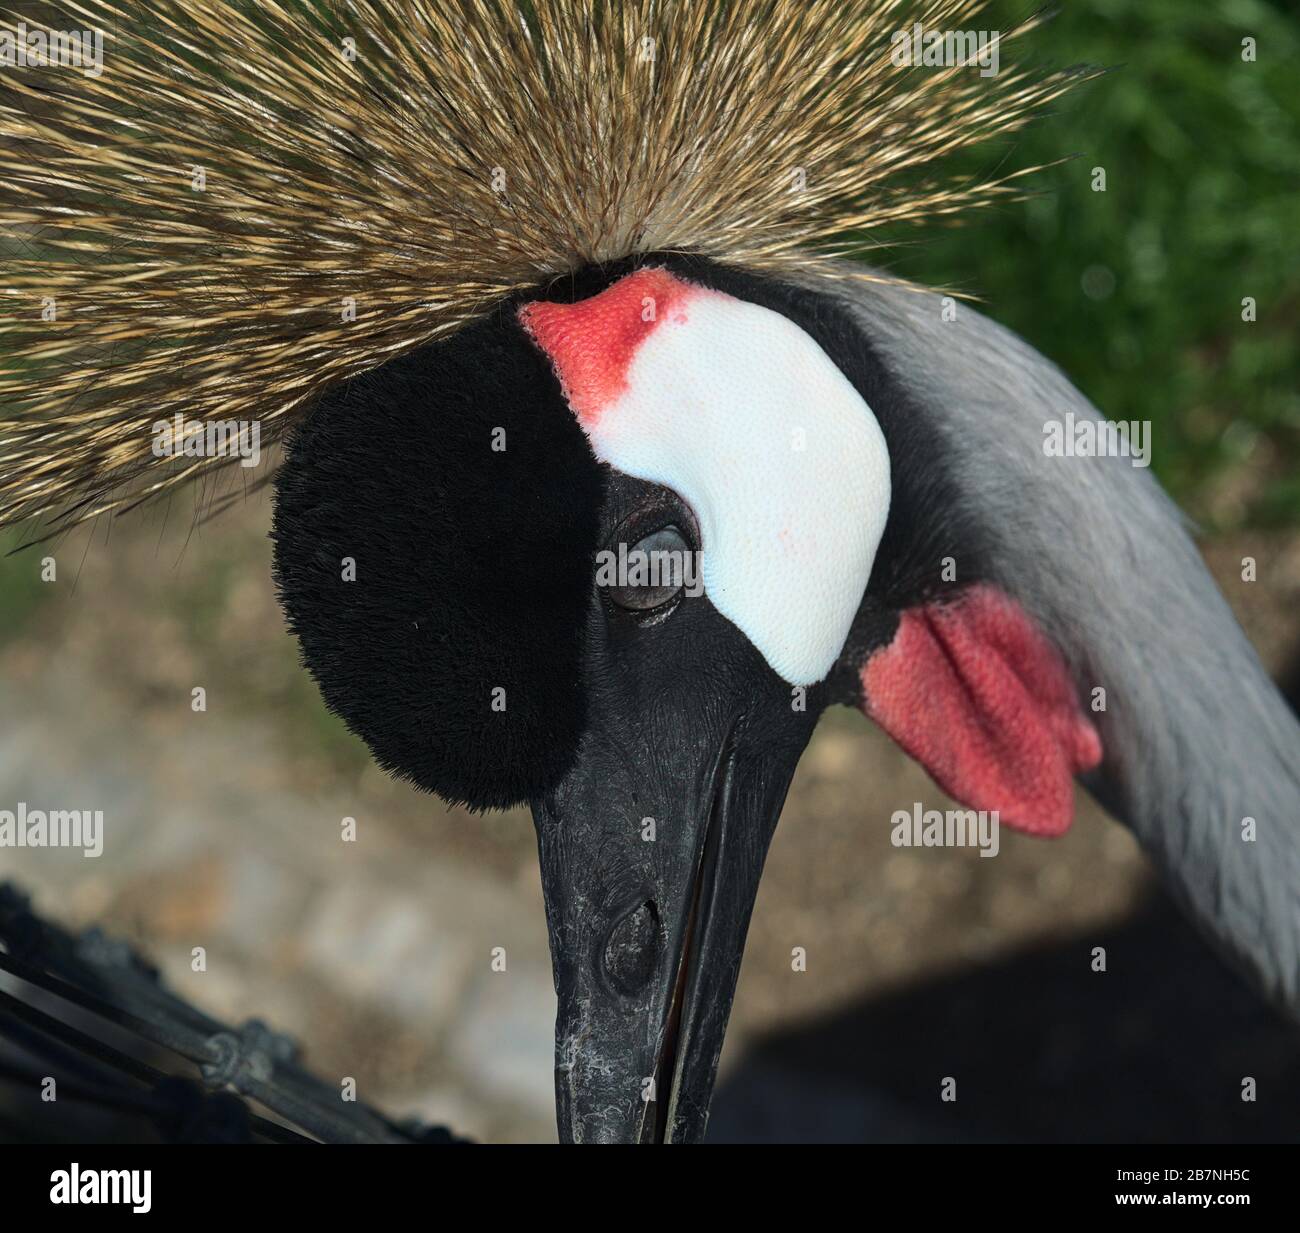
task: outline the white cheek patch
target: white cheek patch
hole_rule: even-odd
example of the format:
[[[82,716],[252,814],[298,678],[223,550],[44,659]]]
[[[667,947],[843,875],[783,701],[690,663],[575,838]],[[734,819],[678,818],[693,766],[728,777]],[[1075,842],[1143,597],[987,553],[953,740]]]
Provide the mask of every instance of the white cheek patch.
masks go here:
[[[525,326],[552,362],[597,458],[628,475],[672,489],[692,508],[700,526],[703,586],[714,606],[749,638],[775,672],[792,685],[808,685],[823,680],[841,653],[866,586],[891,503],[889,460],[883,435],[868,405],[820,347],[788,318],[764,308],[678,280],[662,269],[648,268],[629,275],[597,296],[575,304],[533,303],[520,310]]]

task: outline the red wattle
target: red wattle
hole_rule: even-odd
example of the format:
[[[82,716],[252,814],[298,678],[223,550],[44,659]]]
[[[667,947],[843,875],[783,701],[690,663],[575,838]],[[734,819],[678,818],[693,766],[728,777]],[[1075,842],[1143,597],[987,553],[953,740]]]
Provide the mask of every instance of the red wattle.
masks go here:
[[[1029,833],[1056,836],[1068,829],[1073,816],[1073,777],[1099,764],[1103,752],[1098,732],[1083,711],[1060,654],[1015,602],[992,586],[976,586],[951,603],[939,603],[904,612],[892,643],[872,654],[861,669],[865,711],[957,801],[970,808],[999,812],[1000,821]]]

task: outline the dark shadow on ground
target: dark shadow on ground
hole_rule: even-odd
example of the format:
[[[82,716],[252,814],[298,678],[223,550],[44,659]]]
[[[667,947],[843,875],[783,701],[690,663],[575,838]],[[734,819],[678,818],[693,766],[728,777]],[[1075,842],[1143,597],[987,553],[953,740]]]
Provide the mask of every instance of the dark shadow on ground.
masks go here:
[[[751,1050],[718,1090],[708,1138],[715,1142],[1248,1142],[1300,1140],[1300,1031],[1270,1010],[1225,967],[1171,905],[1161,899],[1115,930],[1026,951],[995,964],[955,973],[879,999],[870,999],[803,1028],[775,1034]],[[947,1075],[957,1079],[957,1101],[942,1103],[939,1088]],[[1105,947],[1107,971],[1091,971],[1094,946]],[[1256,1080],[1256,1101],[1242,1101],[1242,1081]]]

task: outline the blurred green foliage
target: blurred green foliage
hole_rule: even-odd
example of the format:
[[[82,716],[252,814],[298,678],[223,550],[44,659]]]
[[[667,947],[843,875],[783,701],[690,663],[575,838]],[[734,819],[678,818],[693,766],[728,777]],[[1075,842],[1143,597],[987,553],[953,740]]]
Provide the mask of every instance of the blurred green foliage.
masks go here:
[[[42,582],[40,574],[40,555],[38,550],[30,550],[21,554],[23,558],[8,555],[25,542],[19,532],[11,531],[0,535],[0,641],[22,631],[40,603],[49,594],[49,585]]]
[[[1070,158],[1030,178],[1038,196],[972,217],[956,228],[924,229],[875,258],[899,273],[977,295],[982,309],[1022,335],[1062,367],[1098,407],[1115,419],[1151,420],[1155,471],[1198,519],[1216,519],[1205,494],[1230,466],[1251,457],[1251,488],[1234,515],[1254,523],[1300,522],[1300,88],[1300,16],[1263,0],[1066,0],[1047,25],[1002,48],[1002,70],[1027,61],[1055,67],[1086,63],[1114,70],[1074,90],[1004,149],[975,151],[953,166],[979,174]],[[972,26],[1008,30],[1027,12],[1024,2],[999,0]],[[1242,299],[1256,299],[1257,322],[1242,322]],[[1242,61],[1242,39],[1256,39],[1256,62]],[[1095,167],[1106,169],[1106,192],[1091,190]]]

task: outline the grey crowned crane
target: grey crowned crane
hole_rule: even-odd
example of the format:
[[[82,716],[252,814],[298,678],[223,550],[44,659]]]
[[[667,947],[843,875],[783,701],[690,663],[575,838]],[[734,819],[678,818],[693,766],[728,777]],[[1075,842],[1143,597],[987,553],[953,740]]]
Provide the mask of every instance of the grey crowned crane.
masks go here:
[[[1265,994],[1300,1011],[1300,732],[1204,569],[1174,506],[1127,458],[1047,456],[1044,427],[1103,418],[1049,361],[972,309],[828,256],[844,233],[947,214],[1006,193],[1008,184],[927,179],[937,156],[1018,127],[1077,76],[898,63],[898,31],[959,29],[980,6],[809,3],[663,5],[648,0],[350,4],[315,14],[188,0],[135,33],[117,26],[119,72],[27,86],[0,104],[0,131],[36,152],[1,198],[6,228],[39,227],[43,250],[17,260],[4,290],[8,342],[25,362],[5,369],[3,517],[57,528],[162,492],[224,460],[158,449],[149,431],[163,413],[289,430],[273,509],[276,583],[304,661],[328,702],[388,770],[448,800],[486,809],[527,802],[536,824],[556,989],[556,1099],[563,1140],[687,1142],[701,1138],[760,873],[789,782],[822,711],[837,704],[862,708],[956,800],[1037,836],[1069,827],[1076,776],[1134,830],[1189,913]],[[36,296],[68,301],[66,316],[35,321]]]

